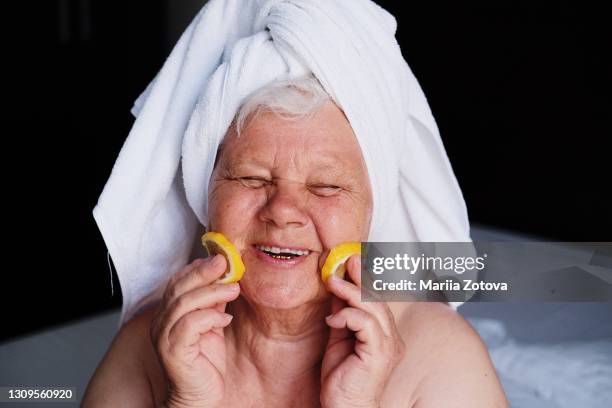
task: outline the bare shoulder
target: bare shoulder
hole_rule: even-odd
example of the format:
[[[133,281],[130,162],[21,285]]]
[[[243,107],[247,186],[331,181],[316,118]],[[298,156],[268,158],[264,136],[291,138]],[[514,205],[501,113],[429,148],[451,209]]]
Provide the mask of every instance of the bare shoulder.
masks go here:
[[[84,396],[82,406],[87,407],[109,406],[126,407],[146,407],[155,406],[152,381],[155,381],[155,367],[157,363],[149,334],[151,320],[155,309],[149,309],[131,320],[122,327],[116,335],[90,381]]]
[[[431,302],[414,302],[389,304],[396,318],[397,326],[406,345],[406,351],[403,359],[394,372],[389,382],[386,407],[429,407],[433,406],[508,407],[507,401],[485,345],[477,333],[465,319],[446,304]]]

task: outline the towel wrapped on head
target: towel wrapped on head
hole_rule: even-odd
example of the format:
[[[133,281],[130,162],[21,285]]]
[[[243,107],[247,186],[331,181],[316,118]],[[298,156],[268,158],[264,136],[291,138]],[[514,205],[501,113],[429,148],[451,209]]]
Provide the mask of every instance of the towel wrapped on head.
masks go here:
[[[123,294],[122,324],[160,297],[169,277],[188,262],[194,243],[199,241],[198,227],[207,225],[207,189],[218,147],[245,98],[258,89],[273,82],[313,74],[349,120],[363,153],[372,186],[373,208],[369,241],[429,241],[433,242],[470,241],[468,217],[464,201],[424,94],[402,55],[395,37],[396,19],[371,0],[210,0],[189,25],[159,72],[136,102],[132,111],[136,118],[93,213],[116,268]]]

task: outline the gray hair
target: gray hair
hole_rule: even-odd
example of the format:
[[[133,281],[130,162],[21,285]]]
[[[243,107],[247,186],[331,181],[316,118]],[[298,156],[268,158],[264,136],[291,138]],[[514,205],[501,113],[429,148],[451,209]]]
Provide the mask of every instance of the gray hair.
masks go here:
[[[268,111],[287,119],[300,119],[313,114],[331,99],[330,95],[325,91],[316,77],[312,74],[307,76],[298,78],[273,82],[257,90],[248,96],[239,109],[234,120],[235,129],[238,137],[248,122],[262,110]]]

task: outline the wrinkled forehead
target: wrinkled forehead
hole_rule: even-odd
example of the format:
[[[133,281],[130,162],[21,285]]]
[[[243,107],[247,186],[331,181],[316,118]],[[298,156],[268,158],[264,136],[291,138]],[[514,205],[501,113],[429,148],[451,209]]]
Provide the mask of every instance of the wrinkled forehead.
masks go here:
[[[235,123],[231,126],[218,150],[215,165],[221,160],[226,164],[232,164],[250,162],[263,165],[270,164],[275,160],[285,159],[300,162],[306,162],[322,169],[331,170],[346,170],[349,176],[357,177],[367,172],[362,152],[351,126],[344,114],[333,102],[328,102],[317,111],[302,117],[291,117],[264,109],[257,112],[250,118],[239,134],[236,130]]]

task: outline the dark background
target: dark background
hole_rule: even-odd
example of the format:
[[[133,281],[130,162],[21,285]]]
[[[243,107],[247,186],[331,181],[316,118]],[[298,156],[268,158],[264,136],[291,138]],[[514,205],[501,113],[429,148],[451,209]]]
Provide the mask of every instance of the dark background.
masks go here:
[[[398,39],[404,55],[424,89],[466,199],[472,222],[555,240],[578,241],[612,241],[612,221],[610,200],[611,142],[609,68],[603,61],[611,48],[603,11],[583,2],[486,2],[452,7],[436,1],[406,8],[407,2],[378,2],[398,17]],[[2,114],[5,197],[4,263],[2,284],[3,340],[121,306],[121,296],[116,275],[112,297],[106,248],[91,214],[133,120],[129,112],[133,101],[158,71],[179,35],[204,1],[171,0],[122,1],[58,0],[24,4],[23,8],[6,14],[4,27],[4,107]]]

